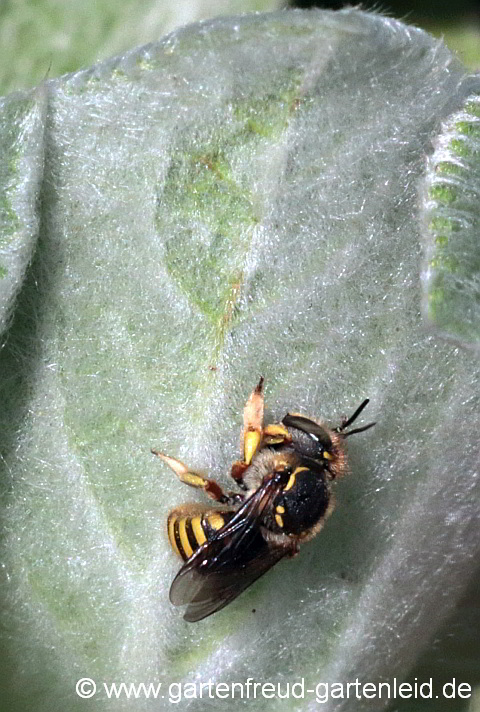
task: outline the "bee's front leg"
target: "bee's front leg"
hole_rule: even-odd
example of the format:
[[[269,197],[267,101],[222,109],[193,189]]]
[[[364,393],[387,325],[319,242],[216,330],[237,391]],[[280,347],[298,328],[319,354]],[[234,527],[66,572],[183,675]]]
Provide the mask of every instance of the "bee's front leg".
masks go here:
[[[151,452],[162,459],[175,473],[182,482],[192,487],[202,489],[212,499],[223,504],[231,504],[238,500],[238,495],[231,493],[225,493],[218,483],[214,480],[206,478],[199,474],[190,470],[184,463],[159,451],[152,449]]]
[[[250,395],[245,405],[243,418],[244,422],[241,441],[241,447],[243,455],[243,460],[238,460],[233,463],[231,470],[231,476],[240,488],[247,489],[243,481],[243,476],[260,444],[263,436],[263,422],[264,414],[263,377],[261,377],[257,385]]]
[[[271,424],[264,427],[264,412],[263,377],[261,377],[258,384],[249,397],[244,408],[244,425],[242,433],[242,442],[243,460],[238,460],[233,463],[231,470],[231,476],[242,489],[246,489],[243,478],[245,472],[259,448],[264,445],[283,444],[291,441],[291,437],[286,427],[281,424]]]

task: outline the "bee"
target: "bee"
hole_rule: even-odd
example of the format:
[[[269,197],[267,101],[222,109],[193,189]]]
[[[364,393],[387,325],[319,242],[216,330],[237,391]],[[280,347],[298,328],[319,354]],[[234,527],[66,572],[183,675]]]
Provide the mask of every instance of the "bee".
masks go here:
[[[169,513],[167,523],[168,538],[174,551],[184,562],[170,587],[170,601],[177,606],[188,605],[183,619],[190,622],[199,621],[223,608],[283,558],[296,556],[301,544],[312,539],[322,528],[334,505],[330,482],[347,473],[346,438],[374,427],[373,423],[347,431],[370,401],[365,399],[349,418],[343,418],[339,426],[331,428],[320,421],[298,413],[287,413],[280,423],[264,424],[263,377],[244,406],[242,444],[243,459],[233,463],[230,473],[239,491],[224,491],[217,482],[193,471],[182,462],[155,450],[151,452],[163,460],[186,485],[202,489],[218,505],[198,504],[185,504],[175,508]]]

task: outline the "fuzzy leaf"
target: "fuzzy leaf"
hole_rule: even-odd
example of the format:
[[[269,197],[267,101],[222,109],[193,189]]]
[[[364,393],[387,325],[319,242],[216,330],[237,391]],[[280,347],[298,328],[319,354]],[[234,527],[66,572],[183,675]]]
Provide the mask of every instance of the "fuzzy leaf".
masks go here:
[[[424,208],[426,212],[426,250],[427,261],[423,277],[424,287],[424,310],[434,325],[451,338],[478,346],[480,342],[480,99],[480,78],[476,83],[478,92],[467,97],[463,108],[450,117],[436,141],[437,147],[431,159],[425,182]]]
[[[320,682],[401,680],[467,588],[479,549],[479,364],[471,351],[426,328],[421,312],[422,228],[417,191],[437,128],[472,95],[472,80],[442,44],[420,31],[381,16],[350,10],[339,12],[291,12],[212,21],[180,30],[160,42],[59,80],[51,80],[34,93],[8,96],[1,105],[5,240],[2,265],[22,253],[4,293],[5,344],[0,356],[3,538],[1,556],[3,696],[10,710],[88,709],[74,691],[79,677],[96,680],[95,710],[163,709],[155,700],[108,700],[102,683],[161,682],[168,701],[168,685],[189,681],[242,682],[248,678],[287,686],[304,678],[306,691]],[[350,439],[351,476],[336,485],[337,509],[323,531],[294,561],[284,561],[225,610],[199,624],[189,626],[168,602],[168,587],[179,565],[168,545],[164,521],[171,506],[200,497],[184,487],[149,451],[153,445],[228,484],[226,474],[238,451],[243,403],[261,373],[265,378],[268,419],[280,419],[287,410],[302,411],[336,423],[368,396],[375,428]],[[314,691],[301,699],[274,700],[275,710],[316,708]],[[371,700],[329,700],[321,709],[370,710]],[[205,699],[182,699],[176,709],[204,710]],[[211,709],[231,709],[239,700],[208,699]],[[270,699],[243,700],[249,709],[272,709]]]
[[[145,0],[141,2],[135,0],[81,0],[37,0],[33,3],[29,0],[7,0],[0,4],[0,93],[4,94],[19,88],[29,87],[42,80],[47,76],[52,77],[87,66],[96,61],[124,51],[130,47],[157,40],[167,33],[185,24],[220,15],[280,9],[282,0]]]

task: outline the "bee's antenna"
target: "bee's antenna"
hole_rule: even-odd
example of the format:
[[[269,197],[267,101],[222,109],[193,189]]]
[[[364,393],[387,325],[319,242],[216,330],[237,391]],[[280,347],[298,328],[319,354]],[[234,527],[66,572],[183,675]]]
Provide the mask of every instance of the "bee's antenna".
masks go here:
[[[346,433],[344,433],[344,438],[345,438],[353,434],[359,433],[367,430],[371,428],[376,425],[376,422],[371,422],[373,423],[368,424],[365,426],[358,428],[357,428]]]
[[[351,417],[344,421],[341,425],[337,430],[339,433],[343,433],[345,437],[367,430],[372,427],[377,423],[374,422],[369,424],[345,433],[344,432],[358,417],[364,409],[369,403],[369,399],[367,397],[356,410]]]

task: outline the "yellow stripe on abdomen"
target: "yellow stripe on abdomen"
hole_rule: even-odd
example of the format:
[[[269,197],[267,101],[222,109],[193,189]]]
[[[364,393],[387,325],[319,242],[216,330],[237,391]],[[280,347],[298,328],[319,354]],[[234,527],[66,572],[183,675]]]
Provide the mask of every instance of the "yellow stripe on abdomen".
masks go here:
[[[198,546],[202,545],[206,540],[206,536],[202,526],[202,516],[196,516],[191,518],[190,522],[195,539]]]
[[[202,545],[213,537],[215,533],[224,526],[225,522],[231,517],[233,513],[212,510],[204,512],[200,514],[196,513],[188,514],[178,509],[172,511],[169,516],[167,525],[168,531],[168,537],[173,550],[179,556],[185,561]]]
[[[168,521],[168,537],[171,545],[175,553],[181,558],[183,558],[182,554],[177,544],[175,533],[175,524],[177,521],[177,516],[169,516]]]
[[[219,530],[225,525],[225,519],[219,512],[215,512],[207,515],[207,521],[210,526],[215,530]]]
[[[193,550],[190,544],[186,529],[187,519],[188,518],[184,517],[180,520],[178,528],[181,546],[186,557],[189,558],[193,554]]]

